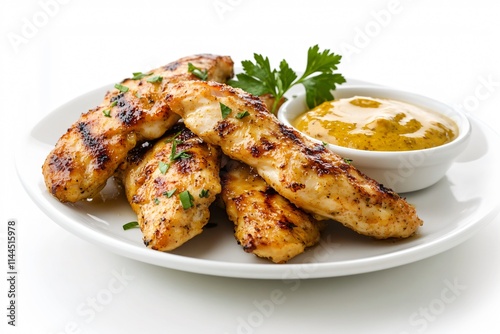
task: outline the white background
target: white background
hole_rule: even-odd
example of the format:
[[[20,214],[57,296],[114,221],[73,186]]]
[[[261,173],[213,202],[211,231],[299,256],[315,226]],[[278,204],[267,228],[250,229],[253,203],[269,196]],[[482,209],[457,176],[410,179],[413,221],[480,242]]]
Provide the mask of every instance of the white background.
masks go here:
[[[388,85],[426,95],[466,109],[498,131],[500,92],[500,23],[498,7],[494,1],[419,1],[415,0],[339,1],[254,1],[246,0],[112,1],[2,0],[0,12],[1,176],[1,269],[6,261],[5,226],[8,219],[15,218],[18,222],[19,251],[18,316],[16,329],[6,325],[7,282],[1,277],[0,292],[0,327],[14,333],[304,333],[500,333],[500,266],[499,217],[466,242],[437,256],[397,268],[355,276],[301,281],[297,289],[292,291],[282,281],[233,279],[190,274],[149,265],[112,254],[65,231],[43,214],[24,192],[17,178],[13,158],[18,138],[56,107],[86,92],[129,76],[132,71],[154,68],[186,55],[205,52],[231,55],[237,65],[255,52],[269,56],[275,65],[284,57],[296,71],[304,68],[307,47],[316,44],[344,55],[340,70],[345,76]],[[93,313],[81,314],[82,306],[103,291],[118,273],[127,275],[122,288],[111,301]],[[453,300],[436,314],[411,318],[438,304],[449,282],[458,282],[462,288]],[[275,290],[287,292],[271,308],[267,303]],[[40,173],[40,166],[33,166],[33,173]],[[36,23],[35,29],[25,28]]]

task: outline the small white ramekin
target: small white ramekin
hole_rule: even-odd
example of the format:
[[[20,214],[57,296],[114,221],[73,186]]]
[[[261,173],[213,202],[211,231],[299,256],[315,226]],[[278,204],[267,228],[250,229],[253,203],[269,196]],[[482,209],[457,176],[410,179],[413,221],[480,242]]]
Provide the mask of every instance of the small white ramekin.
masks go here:
[[[452,141],[443,145],[431,148],[409,151],[371,151],[348,148],[331,144],[326,145],[330,150],[347,159],[352,160],[352,164],[365,174],[387,187],[399,193],[415,191],[431,186],[442,179],[456,157],[466,148],[471,130],[470,122],[464,113],[448,105],[421,95],[380,86],[347,86],[338,88],[332,92],[336,99],[360,96],[398,100],[418,106],[444,115],[453,120],[458,126],[458,136]],[[301,94],[284,103],[278,112],[278,119],[285,124],[291,126],[296,118],[308,110],[305,100],[305,94]],[[316,142],[320,141],[304,134],[307,137]]]

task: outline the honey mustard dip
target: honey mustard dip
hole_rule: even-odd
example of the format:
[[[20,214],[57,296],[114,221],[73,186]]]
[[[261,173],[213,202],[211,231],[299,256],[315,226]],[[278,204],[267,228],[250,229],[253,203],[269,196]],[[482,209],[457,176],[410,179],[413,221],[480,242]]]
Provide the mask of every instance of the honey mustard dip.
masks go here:
[[[440,146],[453,140],[458,134],[458,128],[454,121],[443,115],[403,102],[395,100],[356,96],[356,97],[342,99],[326,102],[304,113],[295,120],[293,125],[299,130],[321,141],[345,147],[365,150],[380,151],[405,151],[422,149]]]

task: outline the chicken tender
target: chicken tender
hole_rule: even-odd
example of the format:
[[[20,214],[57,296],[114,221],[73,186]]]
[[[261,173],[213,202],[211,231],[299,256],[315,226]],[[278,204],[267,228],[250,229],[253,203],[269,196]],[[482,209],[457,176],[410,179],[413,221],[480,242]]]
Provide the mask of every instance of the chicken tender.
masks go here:
[[[279,122],[277,118],[269,113],[262,101],[257,97],[226,85],[212,82],[186,81],[168,86],[167,105],[183,118],[186,126],[208,143],[220,146],[225,154],[233,159],[241,161],[254,168],[261,177],[281,195],[299,207],[315,215],[335,220],[361,234],[381,239],[394,237],[403,238],[411,236],[422,223],[414,207],[396,193],[363,174],[340,156],[309,140],[297,131]]]
[[[151,148],[149,143],[145,143],[132,150],[124,164],[120,168],[118,175],[122,180],[127,198],[132,208],[138,217],[138,223],[143,235],[144,244],[149,248],[161,251],[171,251],[202,232],[210,217],[209,207],[221,190],[219,173],[220,169],[220,152],[219,148],[206,143],[187,129],[180,123],[175,126]]]
[[[234,223],[235,236],[238,242],[243,248],[245,252],[252,253],[260,257],[268,259],[276,263],[284,263],[303,252],[306,248],[314,245],[320,241],[320,225],[309,215],[291,203],[280,195],[273,189],[256,173],[248,165],[232,160],[227,163],[221,176],[222,180],[222,191],[221,196],[224,202],[229,219]]]

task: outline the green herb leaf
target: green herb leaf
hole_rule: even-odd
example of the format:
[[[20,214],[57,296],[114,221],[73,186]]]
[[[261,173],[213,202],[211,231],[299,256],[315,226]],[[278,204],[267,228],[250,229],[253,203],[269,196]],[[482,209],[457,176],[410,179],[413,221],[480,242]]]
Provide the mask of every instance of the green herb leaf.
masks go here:
[[[111,117],[110,113],[110,109],[105,109],[104,108],[103,113],[105,117],[109,117],[109,118]]]
[[[221,112],[221,114],[223,119],[227,118],[230,113],[231,113],[232,109],[220,102],[219,101]]]
[[[166,143],[172,142],[176,140],[179,144],[181,142],[175,139],[181,134],[182,130],[178,132],[173,136],[171,137],[166,139],[165,142]]]
[[[331,52],[327,49],[322,51],[319,50],[319,45],[308,48],[307,64],[303,75],[299,79],[295,71],[292,70],[286,60],[282,60],[279,66],[279,70],[271,69],[270,62],[268,58],[258,54],[254,54],[255,63],[248,60],[242,61],[242,65],[244,72],[236,75],[237,80],[229,80],[229,85],[245,90],[250,93],[256,95],[271,94],[275,100],[270,112],[276,114],[278,104],[286,92],[292,87],[301,83],[305,88],[306,92],[306,103],[310,109],[326,101],[334,99],[331,91],[335,89],[336,85],[344,83],[345,79],[341,74],[333,73],[337,66],[340,62],[341,56]]]
[[[175,139],[174,139],[172,143],[172,146],[170,158],[171,161],[174,161],[178,159],[186,159],[191,157],[191,154],[190,154],[185,151],[176,152],[177,148],[177,145],[182,142]]]
[[[205,69],[206,70],[202,70],[191,63],[188,63],[188,72],[191,73],[203,81],[206,81],[208,77],[208,71]]]
[[[185,151],[183,151],[176,153],[172,158],[172,160],[183,159],[187,159],[191,157],[191,154],[190,154]]]
[[[127,223],[123,225],[123,230],[127,230],[135,228],[138,228],[139,226],[138,222],[137,221],[134,221]]]
[[[234,116],[238,119],[241,119],[245,117],[250,115],[248,111],[243,111],[245,112],[241,112],[235,115],[237,116]]]
[[[130,79],[134,80],[138,80],[143,79],[143,78],[152,74],[150,71],[150,73],[134,72],[133,73],[133,77]]]
[[[199,195],[200,198],[208,198],[209,194],[209,190],[206,189],[202,189]]]
[[[166,174],[166,173],[170,167],[170,164],[166,163],[162,161],[160,161],[159,164],[158,169],[159,167],[159,169],[162,174]]]
[[[330,92],[336,88],[336,84],[340,84],[346,81],[343,76],[339,74],[323,73],[316,76],[305,79],[301,82],[305,88],[306,92],[306,102],[309,108],[313,108],[318,105],[326,101],[334,100],[334,95]]]
[[[162,194],[168,198],[172,197],[177,190],[176,187],[175,189],[168,191],[166,191]]]
[[[116,84],[113,86],[121,92],[124,93],[130,90],[129,89],[129,88],[123,85],[116,83],[118,84]]]
[[[178,143],[180,143],[179,141],[174,138],[172,141],[172,144],[170,157],[170,161],[174,161],[175,159],[176,151]]]
[[[190,154],[185,151],[183,151],[176,153],[172,158],[173,160],[182,159],[187,159],[191,157],[191,154]]]
[[[158,198],[154,198],[154,202],[157,206],[160,202]]]
[[[191,208],[194,204],[194,199],[192,195],[187,190],[180,193],[179,196],[182,206],[184,210]]]
[[[111,108],[117,105],[118,102],[116,100],[114,101],[110,104],[110,108]]]
[[[153,83],[158,83],[162,81],[163,77],[158,75],[156,76],[151,77],[145,80],[148,82]]]
[[[352,159],[344,158],[344,162],[348,164],[351,164],[353,160]]]
[[[236,74],[237,80],[232,79],[228,81],[228,84],[236,88],[240,88],[246,91],[251,94],[258,96],[270,93],[274,96],[273,92],[270,92],[268,88],[259,80],[250,76],[250,75],[244,73]]]

